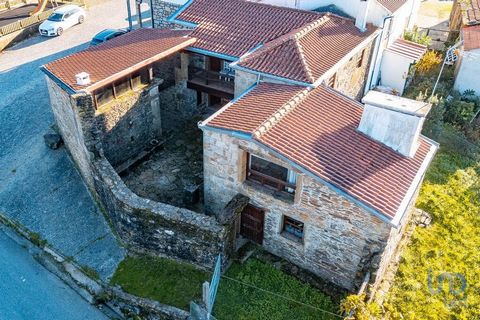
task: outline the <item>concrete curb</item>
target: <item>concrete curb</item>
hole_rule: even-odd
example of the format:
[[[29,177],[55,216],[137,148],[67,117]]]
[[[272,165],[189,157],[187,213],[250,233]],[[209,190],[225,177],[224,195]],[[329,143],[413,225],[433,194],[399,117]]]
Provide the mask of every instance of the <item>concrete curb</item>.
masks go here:
[[[0,227],[9,237],[20,245],[27,248],[34,258],[49,271],[59,278],[81,296],[85,300],[96,307],[111,319],[128,319],[132,318],[141,319],[187,319],[190,314],[186,311],[148,299],[139,297],[123,292],[120,288],[111,286],[97,279],[93,279],[84,272],[81,266],[77,265],[73,260],[57,252],[36,234],[12,219],[0,213]]]

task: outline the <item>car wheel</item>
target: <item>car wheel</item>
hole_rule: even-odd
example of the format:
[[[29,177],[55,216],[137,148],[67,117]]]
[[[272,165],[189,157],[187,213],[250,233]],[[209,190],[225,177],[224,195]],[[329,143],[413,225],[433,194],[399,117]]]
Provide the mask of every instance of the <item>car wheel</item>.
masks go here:
[[[85,18],[82,14],[78,19],[78,23],[81,24],[85,21]]]
[[[63,28],[59,27],[57,30],[57,35],[60,36],[63,34]]]

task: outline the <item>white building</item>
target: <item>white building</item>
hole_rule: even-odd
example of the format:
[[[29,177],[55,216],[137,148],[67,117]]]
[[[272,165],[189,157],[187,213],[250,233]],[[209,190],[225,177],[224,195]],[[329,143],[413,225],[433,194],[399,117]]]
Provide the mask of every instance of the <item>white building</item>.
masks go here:
[[[465,26],[462,30],[463,48],[462,48],[459,61],[457,65],[456,78],[454,88],[461,92],[468,90],[474,90],[477,95],[480,95],[480,81],[478,81],[480,72],[480,24],[472,26]]]

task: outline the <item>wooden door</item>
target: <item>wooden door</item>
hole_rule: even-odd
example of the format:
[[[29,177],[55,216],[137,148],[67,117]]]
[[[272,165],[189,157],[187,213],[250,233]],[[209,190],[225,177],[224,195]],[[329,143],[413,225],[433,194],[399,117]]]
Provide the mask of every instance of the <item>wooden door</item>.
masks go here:
[[[241,219],[240,234],[246,238],[262,245],[263,240],[264,220],[264,211],[249,204],[244,210],[241,215]]]

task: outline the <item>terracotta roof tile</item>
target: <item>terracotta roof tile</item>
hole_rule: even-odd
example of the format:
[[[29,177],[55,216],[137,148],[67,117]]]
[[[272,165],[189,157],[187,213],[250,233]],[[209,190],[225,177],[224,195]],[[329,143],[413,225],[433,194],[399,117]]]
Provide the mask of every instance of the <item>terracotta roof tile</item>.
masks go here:
[[[480,23],[479,25],[471,26],[466,26],[462,28],[463,33],[464,45],[464,49],[468,51],[469,50],[479,49],[480,47]]]
[[[461,1],[461,6],[464,24],[468,25],[472,25],[479,24],[480,22],[480,0],[469,0],[467,1]]]
[[[386,50],[392,52],[393,52],[416,61],[420,59],[427,51],[427,46],[419,44],[409,41],[401,39],[397,39],[396,41],[389,46]]]
[[[327,13],[325,16],[305,26],[266,44],[261,48],[241,59],[238,65],[250,69],[298,81],[313,83],[376,30],[371,24],[365,32],[358,31],[352,20]]]
[[[195,39],[188,37],[189,31],[180,30],[138,29],[104,43],[73,54],[46,64],[44,68],[74,90],[86,90],[93,87],[101,81],[108,79],[125,70],[131,68],[130,71],[135,71],[135,66],[145,62],[152,62],[157,60],[165,54],[169,55],[184,48],[193,43]],[[77,85],[75,75],[86,71],[90,76],[91,80],[91,84],[86,87]]]
[[[292,9],[262,4],[241,0],[195,0],[175,18],[187,22],[198,24],[191,35],[199,40],[192,47],[236,57],[241,56],[260,44],[268,42],[320,18],[323,14],[315,12]]]
[[[379,3],[391,12],[393,13],[402,7],[408,0],[377,0]]]
[[[286,86],[263,83],[235,103],[206,122],[205,125],[251,133],[253,138],[277,152],[372,208],[390,218],[394,217],[428,154],[432,147],[431,143],[424,139],[420,138],[420,146],[413,158],[407,158],[384,145],[368,137],[357,130],[362,115],[363,105],[346,97],[331,89],[321,86],[309,92],[299,99],[300,87],[292,87],[287,94],[275,99],[279,92],[285,92]],[[288,94],[298,97],[295,107],[267,130],[260,132],[266,121],[288,102]]]

